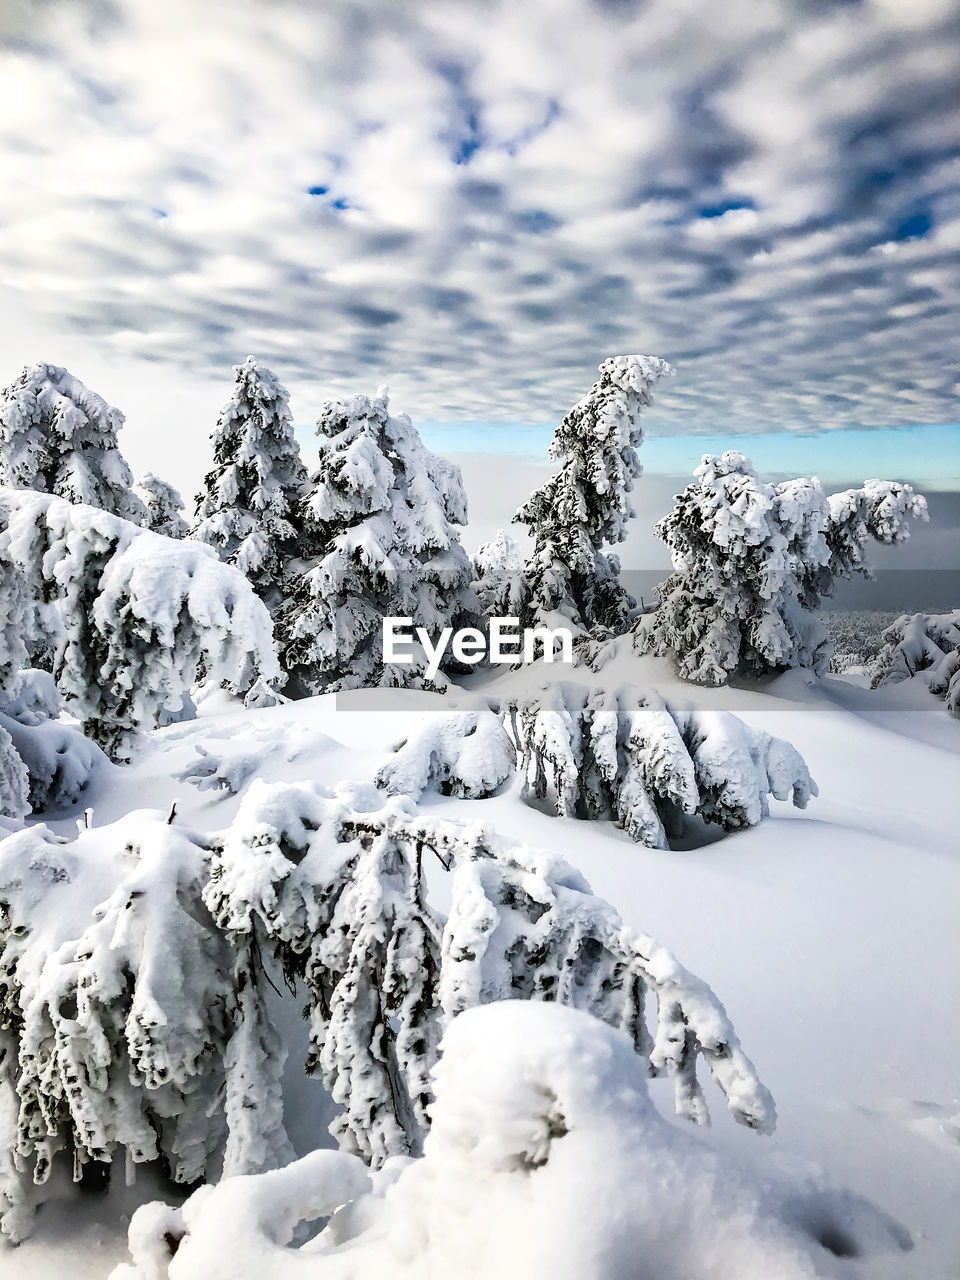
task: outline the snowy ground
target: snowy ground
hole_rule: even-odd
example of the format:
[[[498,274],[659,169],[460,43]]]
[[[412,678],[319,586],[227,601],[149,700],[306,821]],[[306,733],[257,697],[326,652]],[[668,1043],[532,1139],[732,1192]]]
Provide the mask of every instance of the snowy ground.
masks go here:
[[[955,906],[960,899],[960,853],[956,838],[960,727],[918,681],[873,693],[836,678],[809,685],[795,674],[758,689],[697,690],[676,684],[664,662],[628,655],[593,676],[578,670],[573,678],[608,683],[625,680],[722,707],[798,746],[821,788],[805,812],[775,801],[761,826],[677,853],[640,848],[608,824],[559,820],[521,802],[516,786],[484,802],[425,796],[422,804],[451,818],[481,819],[511,837],[564,854],[632,924],[653,934],[717,991],[778,1106],[780,1124],[773,1138],[760,1138],[731,1124],[721,1109],[708,1141],[745,1162],[814,1164],[896,1217],[914,1237],[914,1251],[845,1262],[845,1273],[877,1280],[955,1280],[960,1266],[960,1135],[945,1122],[959,1113],[960,1007],[955,997],[960,958]],[[152,734],[132,767],[105,767],[89,791],[96,827],[143,806],[168,809],[175,799],[184,822],[213,830],[227,825],[238,798],[199,788],[179,775],[216,764],[240,786],[255,773],[268,779],[369,779],[430,704],[449,709],[451,699],[371,692],[320,698],[269,710],[241,712],[219,697],[204,704],[201,719]],[[136,1189],[76,1197],[67,1206],[42,1212],[34,1236],[15,1252],[0,1244],[0,1276],[46,1280],[68,1268],[75,1280],[101,1280],[125,1254],[125,1215],[138,1201],[158,1194],[148,1179]],[[292,1134],[300,1152],[322,1141],[328,1111],[320,1085],[302,1078],[294,1061],[288,1083],[304,1122]],[[546,674],[531,669],[502,677],[484,690],[502,692]],[[667,1089],[655,1081],[653,1094],[665,1115],[671,1110]],[[51,825],[74,831],[73,815]]]

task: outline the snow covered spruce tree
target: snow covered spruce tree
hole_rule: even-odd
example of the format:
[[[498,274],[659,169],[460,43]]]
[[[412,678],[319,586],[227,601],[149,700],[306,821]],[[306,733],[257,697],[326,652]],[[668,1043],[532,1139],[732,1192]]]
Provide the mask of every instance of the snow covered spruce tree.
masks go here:
[[[115,758],[125,758],[132,734],[142,727],[153,728],[161,714],[178,712],[201,667],[209,679],[223,681],[243,693],[259,680],[274,681],[279,673],[268,613],[241,572],[221,563],[209,548],[159,536],[103,511],[34,492],[0,489],[0,710],[18,671],[35,665],[48,669],[86,734]]]
[[[620,634],[626,628],[635,602],[620,584],[618,558],[603,551],[603,546],[624,541],[628,519],[634,514],[628,496],[642,469],[635,452],[644,439],[639,416],[651,404],[656,383],[673,370],[659,357],[637,355],[610,357],[599,366],[600,377],[558,425],[548,453],[552,459],[563,459],[562,469],[530,497],[513,519],[529,528],[534,544],[523,571],[525,597],[519,610],[522,626],[567,626],[585,632],[598,628]],[[517,600],[517,589],[507,576],[508,598],[496,602],[496,613]]]
[[[426,450],[408,416],[390,414],[386,387],[373,396],[357,395],[326,404],[317,424],[320,447],[319,464],[302,508],[306,538],[317,553],[310,568],[295,582],[277,618],[281,660],[289,676],[291,692],[299,694],[374,686],[445,687],[443,673],[429,680],[427,655],[414,643],[409,665],[384,661],[381,624],[386,616],[407,617],[434,638],[445,626],[459,627],[470,619],[472,567],[455,529],[466,522],[466,501],[459,468]]]
[[[748,458],[734,450],[719,456],[705,455],[692,483],[678,497],[675,507],[655,528],[670,549],[675,572],[659,588],[660,604],[655,614],[637,621],[633,637],[638,651],[674,655],[682,677],[707,685],[724,684],[731,676],[755,676],[799,666],[824,674],[830,660],[830,643],[815,611],[841,578],[871,574],[865,551],[869,540],[892,545],[908,538],[910,518],[927,519],[926,501],[907,484],[875,480],[827,498],[819,480],[802,478],[773,485],[759,481]]]
[[[902,615],[883,631],[883,645],[873,664],[872,688],[901,682],[922,672],[932,693],[943,698],[949,711],[960,715],[960,609],[946,614],[926,614]]]
[[[25,368],[19,378],[0,393],[0,485],[32,489],[103,509],[141,526],[148,523],[147,510],[134,490],[132,474],[118,447],[117,436],[125,417],[64,369],[47,363]]]
[[[222,411],[212,436],[215,467],[205,476],[204,489],[196,498],[197,523],[190,536],[213,547],[223,560],[240,568],[272,609],[279,603],[284,572],[289,559],[298,553],[299,529],[297,515],[306,475],[292,427],[288,392],[272,372],[249,357],[235,368],[235,389]]]
[[[134,491],[146,508],[147,514],[146,526],[153,532],[176,539],[184,538],[187,534],[189,527],[181,515],[184,508],[184,502],[179,492],[170,484],[148,471],[138,478],[134,486]]]

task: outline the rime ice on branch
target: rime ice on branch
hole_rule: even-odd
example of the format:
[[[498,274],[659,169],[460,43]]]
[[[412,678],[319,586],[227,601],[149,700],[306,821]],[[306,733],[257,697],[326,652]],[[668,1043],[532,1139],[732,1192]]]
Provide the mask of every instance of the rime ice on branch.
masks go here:
[[[236,566],[247,575],[260,596],[273,608],[279,603],[282,584],[290,558],[301,553],[298,511],[306,477],[292,425],[288,392],[272,372],[249,357],[235,368],[235,391],[222,410],[212,436],[215,466],[205,477],[204,488],[196,499],[197,524],[190,536],[214,548],[223,561]]]
[[[675,573],[659,586],[660,606],[652,618],[639,618],[634,633],[638,651],[674,655],[682,677],[706,685],[724,684],[731,676],[756,676],[800,666],[824,674],[831,658],[828,637],[816,614],[823,597],[831,595],[838,580],[857,574],[871,576],[864,549],[870,539],[890,545],[907,539],[910,519],[927,519],[926,501],[907,484],[876,480],[828,498],[818,479],[798,479],[771,486],[758,479],[748,458],[735,450],[719,456],[705,455],[692,483],[678,496],[674,509],[655,528],[670,549]]]
[[[281,658],[294,692],[309,693],[373,686],[445,686],[442,675],[432,682],[426,678],[427,657],[416,644],[410,665],[385,664],[381,642],[384,617],[408,617],[434,637],[448,625],[461,626],[473,604],[469,589],[473,573],[455,527],[466,522],[466,500],[459,468],[425,449],[408,416],[391,414],[385,387],[374,398],[360,395],[328,403],[319,417],[320,457],[302,512],[307,538],[317,552],[312,565],[296,582],[278,618]]]

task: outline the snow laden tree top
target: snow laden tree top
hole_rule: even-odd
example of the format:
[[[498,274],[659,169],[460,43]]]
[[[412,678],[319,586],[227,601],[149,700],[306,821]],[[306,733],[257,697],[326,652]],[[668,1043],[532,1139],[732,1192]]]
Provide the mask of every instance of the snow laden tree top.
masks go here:
[[[776,1123],[773,1104],[713,992],[649,937],[628,927],[562,859],[507,842],[484,830],[421,817],[411,802],[362,785],[329,791],[313,783],[252,783],[227,831],[204,837],[162,813],[142,811],[66,844],[38,826],[0,840],[0,1106],[13,1122],[0,1128],[0,1225],[10,1235],[28,1231],[26,1171],[45,1182],[60,1152],[73,1159],[77,1178],[87,1162],[163,1160],[176,1180],[192,1182],[223,1157],[225,1174],[268,1168],[290,1157],[279,1103],[283,1053],[264,996],[264,957],[274,950],[290,983],[303,983],[308,995],[309,1073],[319,1075],[341,1110],[331,1128],[343,1148],[377,1167],[392,1156],[419,1152],[431,1119],[432,1079],[444,1026],[470,1007],[509,998],[569,1004],[624,1030],[650,1073],[673,1076],[677,1110],[699,1124],[708,1118],[695,1067],[703,1059],[738,1123],[768,1133]],[[446,919],[427,899],[427,866],[449,876],[450,911]]]
[[[637,621],[634,640],[639,651],[675,655],[680,675],[698,683],[717,686],[733,676],[755,676],[801,666],[822,674],[828,669],[831,645],[815,612],[840,579],[859,573],[870,577],[865,548],[870,540],[892,545],[908,538],[910,519],[927,519],[926,501],[907,484],[876,480],[827,498],[819,479],[800,478],[773,485],[759,481],[748,458],[735,450],[719,456],[705,455],[692,483],[678,496],[675,507],[655,528],[670,549],[675,573],[659,587],[660,604],[654,616]]]
[[[236,388],[221,412],[212,436],[215,467],[205,476],[204,489],[196,498],[197,524],[190,536],[213,547],[224,561],[235,565],[248,576],[262,598],[275,606],[288,560],[298,553],[299,526],[297,515],[306,475],[292,426],[288,392],[272,372],[249,357],[234,369]]]
[[[39,664],[51,668],[60,692],[83,723],[85,732],[116,758],[124,757],[131,735],[140,727],[153,727],[161,713],[178,711],[201,666],[208,679],[227,682],[243,693],[260,677],[269,682],[279,675],[268,614],[242,573],[221,563],[209,548],[161,537],[98,509],[31,492],[0,490],[0,692],[21,668]]]
[[[137,479],[133,489],[147,510],[147,527],[153,532],[176,539],[184,538],[187,534],[189,526],[180,514],[184,508],[184,502],[177,489],[151,472],[146,472]]]
[[[557,427],[549,452],[550,459],[563,460],[562,469],[530,497],[513,519],[529,528],[535,544],[523,571],[528,596],[520,613],[523,625],[567,625],[586,631],[599,627],[622,633],[635,603],[619,582],[619,560],[603,552],[603,546],[624,541],[628,519],[634,514],[628,496],[642,469],[635,452],[642,442],[641,411],[652,403],[654,387],[661,378],[672,373],[670,366],[658,357],[637,355],[610,357],[599,366],[600,377]]]
[[[111,406],[63,368],[47,363],[25,368],[19,378],[0,393],[0,485],[31,489],[103,509],[141,526],[148,523],[147,512],[139,496],[132,490],[133,476],[118,447],[117,437],[125,419],[120,410]]]
[[[433,637],[448,626],[460,626],[473,603],[468,590],[474,573],[454,527],[466,523],[466,500],[459,468],[425,449],[408,416],[390,414],[387,388],[381,388],[375,397],[358,395],[326,404],[318,420],[319,462],[302,509],[307,538],[317,552],[314,562],[296,583],[278,618],[281,657],[294,691],[309,693],[370,686],[445,686],[443,676],[431,682],[426,678],[427,657],[417,644],[410,665],[384,662],[381,623],[386,616],[407,617]]]

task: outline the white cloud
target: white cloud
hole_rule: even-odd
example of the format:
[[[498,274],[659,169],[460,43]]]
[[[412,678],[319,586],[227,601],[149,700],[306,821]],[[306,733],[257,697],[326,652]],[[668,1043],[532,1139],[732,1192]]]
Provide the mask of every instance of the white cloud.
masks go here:
[[[883,3],[786,5],[776,0],[651,0],[642,6],[586,0],[363,2],[68,0],[59,5],[6,4],[0,25],[0,332],[7,379],[28,359],[65,361],[106,395],[113,384],[130,418],[127,449],[135,453],[162,430],[199,451],[234,362],[252,350],[289,381],[301,421],[327,396],[390,381],[396,402],[417,417],[550,421],[588,386],[596,363],[611,350],[648,350],[672,358],[680,372],[662,399],[658,420],[679,431],[801,429],[947,420],[955,415],[947,336],[956,325],[960,113],[954,91],[959,43],[949,6]],[[191,401],[178,391],[176,421],[164,416],[166,387],[198,389]],[[921,213],[930,233],[898,242],[898,229]]]

